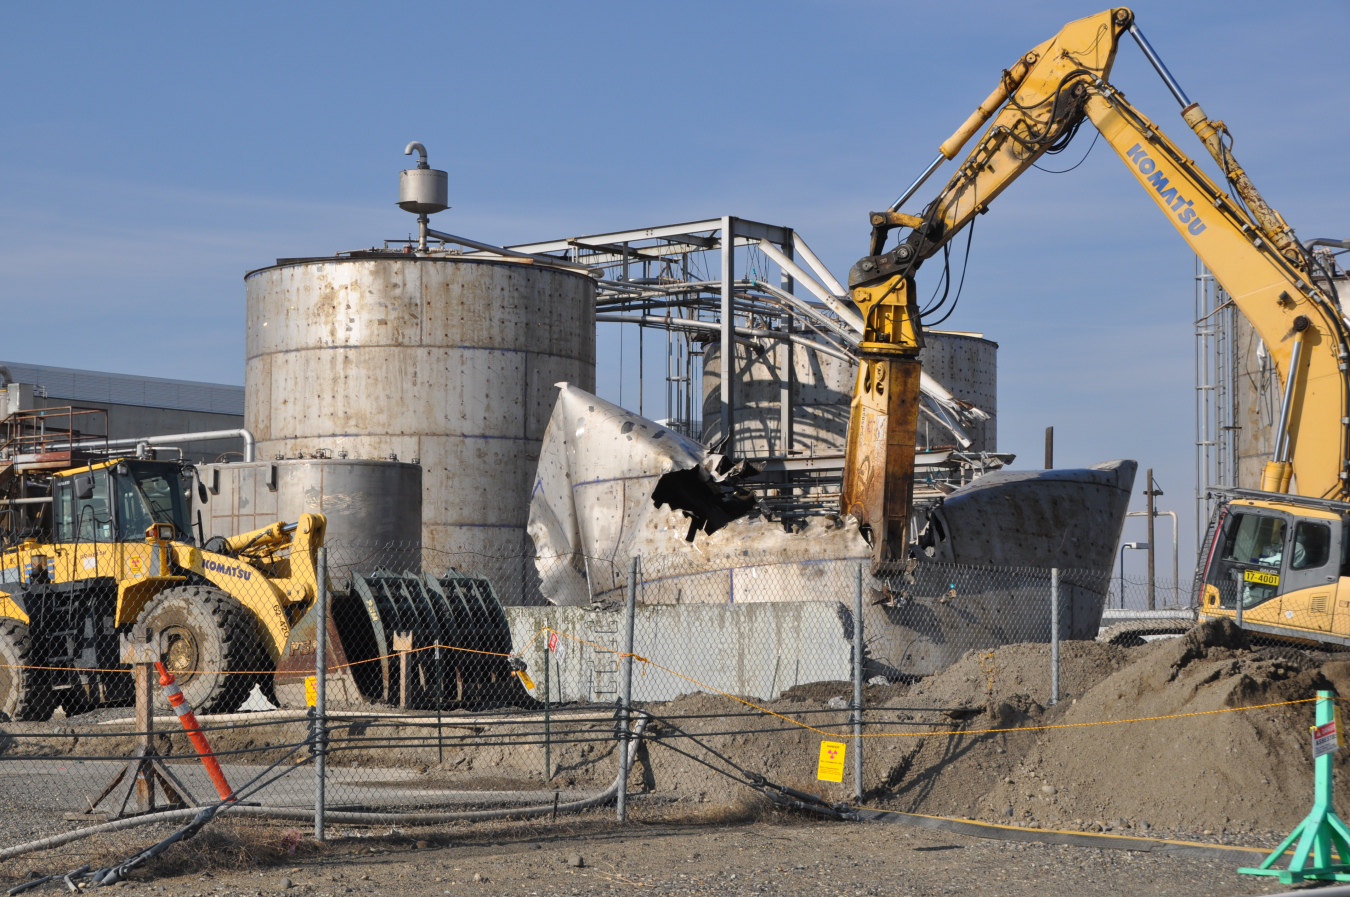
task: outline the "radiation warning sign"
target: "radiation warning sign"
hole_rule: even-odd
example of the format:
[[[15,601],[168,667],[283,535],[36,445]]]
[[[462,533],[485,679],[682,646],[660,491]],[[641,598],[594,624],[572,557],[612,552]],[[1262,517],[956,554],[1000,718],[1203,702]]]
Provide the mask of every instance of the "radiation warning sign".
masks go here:
[[[844,743],[826,741],[821,743],[820,750],[817,775],[817,780],[841,783],[843,779],[846,747]]]

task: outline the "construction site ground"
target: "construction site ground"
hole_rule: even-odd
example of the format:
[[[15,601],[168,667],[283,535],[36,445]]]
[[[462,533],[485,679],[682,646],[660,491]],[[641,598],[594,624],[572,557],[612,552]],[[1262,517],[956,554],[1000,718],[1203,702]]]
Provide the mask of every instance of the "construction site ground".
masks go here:
[[[745,804],[726,811],[673,817],[643,809],[639,801],[638,820],[619,827],[607,809],[552,823],[505,822],[401,831],[335,829],[332,840],[321,845],[303,838],[309,832],[270,823],[225,820],[134,873],[120,889],[153,897],[247,897],[293,895],[312,897],[438,897],[463,894],[505,894],[535,897],[606,894],[853,895],[999,894],[1011,897],[1075,897],[1080,894],[1189,895],[1271,894],[1288,889],[1272,880],[1237,876],[1234,863],[1145,853],[1020,842],[1003,842],[881,824],[825,822]],[[6,886],[89,862],[110,863],[153,839],[149,829],[134,837],[121,834],[10,861],[3,867]],[[51,895],[64,886],[55,881],[34,893]]]
[[[211,868],[209,840],[175,848],[140,878],[164,897],[274,891],[283,877],[315,894],[379,893],[395,887],[416,894],[459,893],[477,874],[495,881],[491,893],[585,894],[638,886],[684,891],[869,894],[959,892],[998,883],[1000,893],[1078,893],[1088,881],[1094,893],[1270,893],[1281,888],[1270,880],[1239,879],[1233,869],[1256,861],[1254,853],[1186,858],[1152,852],[1034,843],[1056,831],[1270,849],[1307,813],[1312,801],[1311,698],[1319,688],[1350,695],[1350,660],[1283,647],[1253,647],[1226,622],[1134,648],[1079,641],[1063,645],[1061,702],[1049,707],[1049,646],[1029,643],[969,654],[945,672],[913,684],[870,685],[866,691],[870,737],[864,742],[864,807],[1018,827],[1017,840],[998,841],[898,824],[837,822],[774,810],[754,791],[678,752],[677,747],[738,775],[727,762],[829,800],[852,802],[851,757],[840,785],[815,780],[820,741],[848,730],[838,699],[852,694],[846,682],[804,685],[763,706],[779,716],[764,715],[727,696],[698,694],[645,708],[653,717],[631,779],[631,825],[615,827],[611,808],[543,824],[513,822],[405,830],[334,827],[335,842],[321,847],[300,837],[309,826],[225,820],[207,831],[240,861]],[[332,758],[336,781],[365,782],[356,802],[372,809],[417,805],[424,789],[597,792],[614,779],[616,760],[608,725],[591,712],[577,728],[595,741],[553,746],[554,779],[545,783],[539,745],[454,746],[439,763],[434,749],[403,747],[348,751]],[[8,845],[75,825],[55,822],[57,808],[79,806],[84,786],[63,787],[54,772],[32,787],[0,790],[0,837]],[[147,828],[5,862],[0,872],[8,880],[73,868],[93,851],[129,852],[156,839]],[[11,725],[0,766],[14,782],[24,762],[53,767],[61,760],[24,757],[25,727],[78,727],[80,719]],[[1336,804],[1350,808],[1346,750],[1336,755]],[[309,769],[301,766],[281,792],[291,806],[302,805]],[[266,728],[221,738],[221,748],[266,742]],[[275,848],[289,828],[300,841],[293,858]],[[565,864],[571,852],[586,858],[584,868]],[[329,788],[334,805],[345,802],[340,788]],[[84,739],[64,743],[74,757]]]

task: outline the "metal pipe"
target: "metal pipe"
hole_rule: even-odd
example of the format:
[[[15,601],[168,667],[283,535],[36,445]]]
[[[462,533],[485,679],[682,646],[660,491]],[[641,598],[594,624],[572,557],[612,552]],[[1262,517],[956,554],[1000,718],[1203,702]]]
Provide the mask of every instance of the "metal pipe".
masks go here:
[[[544,736],[545,782],[551,781],[552,777],[551,748],[551,671],[552,664],[550,643],[556,636],[550,631],[545,631],[545,645],[543,653],[544,675]]]
[[[1149,549],[1151,543],[1134,541],[1136,542],[1125,542],[1121,544],[1120,553],[1121,556],[1120,565],[1121,608],[1124,609],[1125,599],[1125,582],[1123,561],[1124,557],[1124,552],[1126,549],[1145,550]]]
[[[722,219],[721,234],[721,303],[720,314],[721,336],[719,398],[724,452],[735,455],[734,440],[735,414],[734,407],[735,377],[734,347],[734,219],[728,215]]]
[[[327,546],[321,546],[317,549],[315,567],[317,575],[316,590],[315,691],[314,725],[315,745],[315,801],[314,836],[317,841],[325,841],[326,731],[327,615],[328,609],[327,574]]]
[[[1147,58],[1166,85],[1174,97],[1183,108],[1190,105],[1190,101],[1182,89],[1151,45],[1144,36],[1136,24],[1132,23],[1129,31],[1136,41]]]
[[[1149,468],[1146,473],[1146,486],[1147,548],[1147,610],[1154,610],[1156,605],[1155,588],[1155,536],[1154,529],[1155,507],[1155,497],[1158,492],[1154,487],[1153,469]]]
[[[110,440],[86,438],[75,442],[53,446],[53,450],[83,448],[106,447],[172,445],[187,442],[205,442],[239,438],[244,441],[244,462],[255,462],[255,439],[250,430],[241,429],[207,431],[126,438]]]
[[[412,141],[406,146],[404,154],[411,155],[415,150],[419,155],[418,168],[429,168],[428,157],[427,151],[422,143],[418,141]]]
[[[755,286],[763,290],[803,318],[835,335],[850,345],[856,347],[861,339],[859,334],[844,327],[820,313],[797,297],[765,283],[756,282]]]
[[[808,265],[820,278],[823,283],[832,293],[841,298],[848,297],[848,292],[816,255],[800,236],[794,230],[792,243],[797,253],[801,255]]]
[[[863,331],[863,322],[860,316],[846,307],[842,296],[835,296],[809,276],[806,272],[776,246],[763,238],[758,245],[761,250],[810,290],[850,327],[860,335]]]
[[[1120,593],[1120,608],[1124,610],[1125,602],[1125,583],[1124,560],[1124,551],[1128,548],[1128,543],[1122,543],[1120,550],[1120,573],[1119,577]]]
[[[533,261],[552,266],[589,274],[590,268],[578,265],[553,257],[522,252],[434,230],[428,228],[427,235],[433,239],[470,247],[505,257]]]
[[[856,580],[854,596],[853,659],[853,721],[854,743],[854,799],[861,802],[863,796],[863,754],[862,721],[863,693],[862,687],[864,638],[863,633],[863,605],[862,594],[863,572],[862,565],[858,564],[856,571]]]
[[[1330,238],[1314,238],[1303,242],[1304,247],[1310,249],[1317,246],[1333,247],[1350,249],[1350,240],[1338,240]]]
[[[1179,606],[1179,571],[1178,548],[1178,517],[1175,511],[1155,511],[1155,516],[1171,516],[1173,525],[1173,560],[1174,606]]]
[[[1059,596],[1059,568],[1052,568],[1050,582],[1051,620],[1051,691],[1050,704],[1054,705],[1059,702],[1060,692],[1060,619]]]
[[[52,496],[42,497],[24,498],[5,500],[0,500],[0,506],[25,505],[30,505],[52,503]]]
[[[940,152],[928,166],[889,208],[890,212],[898,211],[906,201],[908,201],[923,184],[937,169],[947,157],[944,153]]]
[[[617,822],[622,823],[626,821],[626,796],[628,777],[629,720],[631,713],[631,695],[634,637],[634,625],[637,581],[638,557],[634,556],[630,560],[625,609],[625,625],[621,664],[621,691],[619,719],[620,733],[619,754],[621,766],[618,790],[616,796]]]
[[[596,323],[626,323],[692,332],[720,332],[722,326],[718,323],[660,316],[637,315],[597,314]],[[759,338],[790,342],[802,345],[843,361],[854,362],[855,358],[846,352],[795,333],[790,334],[779,331],[736,327],[735,332],[738,342],[752,345],[752,338]]]
[[[794,411],[793,388],[795,376],[794,350],[790,335],[793,331],[795,322],[793,314],[789,311],[779,317],[779,327],[789,338],[779,343],[779,404],[778,454],[788,458],[793,452]],[[795,280],[788,271],[780,271],[779,293],[792,296]],[[797,233],[792,232],[792,237],[782,249],[790,257],[798,243]],[[801,247],[807,256],[815,257],[803,243]]]
[[[1178,514],[1173,511],[1161,511],[1154,508],[1153,517],[1164,516],[1172,517],[1173,529],[1173,550],[1172,555],[1173,561],[1174,605],[1179,606],[1179,570],[1178,537],[1177,529],[1178,525]],[[1127,517],[1140,517],[1147,516],[1148,511],[1128,512]],[[1123,548],[1129,546],[1122,546],[1122,565],[1123,563]]]

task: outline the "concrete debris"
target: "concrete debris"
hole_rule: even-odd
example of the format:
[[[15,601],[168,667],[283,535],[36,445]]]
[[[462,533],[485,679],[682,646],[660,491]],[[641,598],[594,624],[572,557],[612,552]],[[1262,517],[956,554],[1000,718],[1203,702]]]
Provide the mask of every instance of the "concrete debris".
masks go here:
[[[795,534],[762,517],[737,480],[754,475],[754,468],[708,451],[704,446],[568,384],[563,384],[545,435],[531,503],[529,531],[534,540],[543,595],[555,606],[617,608],[623,601],[631,558],[640,557],[642,605],[832,602],[848,615],[859,565],[871,552],[853,517],[819,517]],[[1136,466],[1133,461],[1114,461],[1084,469],[993,473],[955,491],[931,513],[913,559],[902,575],[864,576],[864,598],[877,622],[868,624],[868,675],[903,682],[941,670],[970,649],[1051,638],[1046,605],[1050,566],[1061,568],[1061,637],[1084,639],[1097,635],[1114,552],[1122,529]]]
[[[531,502],[528,530],[536,547],[543,594],[552,604],[578,606],[622,597],[630,557],[644,557],[645,603],[780,601],[783,595],[803,595],[793,585],[809,590],[809,581],[795,583],[777,575],[732,577],[729,570],[828,561],[854,562],[868,556],[869,548],[852,521],[815,520],[798,535],[752,514],[754,500],[735,485],[740,478],[754,475],[754,468],[712,452],[694,441],[569,384],[560,384],[560,394],[544,436]],[[830,572],[818,567],[795,571],[798,576],[821,582]],[[658,571],[665,578],[652,582]]]

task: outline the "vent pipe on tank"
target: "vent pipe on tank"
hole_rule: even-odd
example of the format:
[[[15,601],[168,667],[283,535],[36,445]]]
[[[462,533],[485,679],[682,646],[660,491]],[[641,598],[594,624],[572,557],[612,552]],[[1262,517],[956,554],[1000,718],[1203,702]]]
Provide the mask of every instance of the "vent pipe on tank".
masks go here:
[[[448,209],[448,172],[429,168],[426,149],[422,143],[413,140],[405,149],[405,155],[410,155],[415,151],[420,155],[416,168],[404,170],[400,173],[399,192],[399,207],[418,216],[419,230],[419,251],[427,252],[429,215]]]

